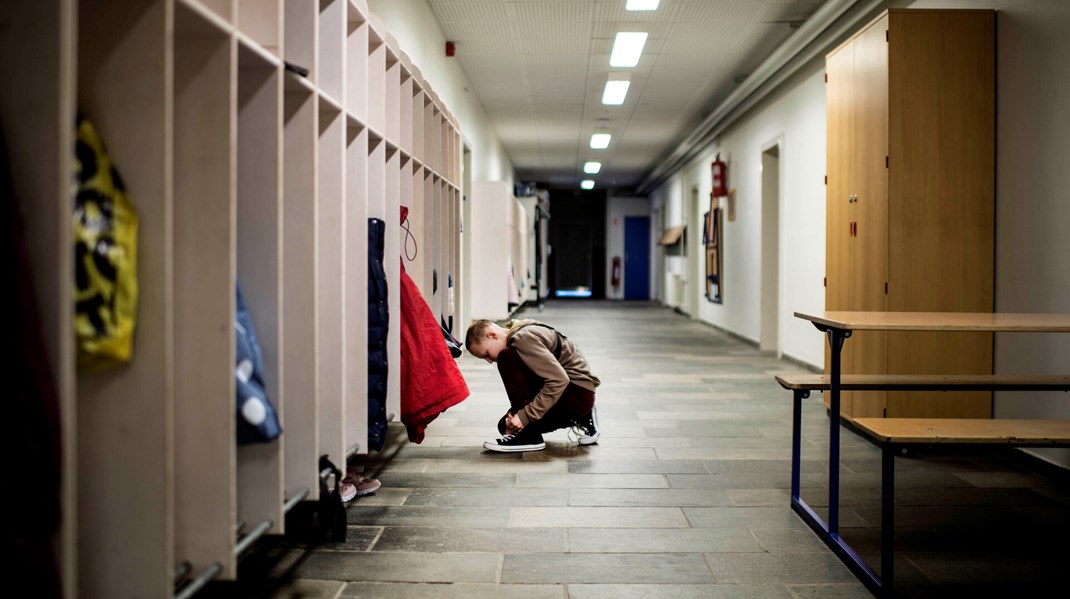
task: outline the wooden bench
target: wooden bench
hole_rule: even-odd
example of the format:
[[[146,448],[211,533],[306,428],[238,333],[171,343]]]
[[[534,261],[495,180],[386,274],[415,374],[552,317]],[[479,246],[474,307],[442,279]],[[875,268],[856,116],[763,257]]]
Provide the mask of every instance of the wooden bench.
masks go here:
[[[841,375],[840,380],[840,389],[846,391],[868,391],[877,390],[900,391],[967,391],[986,390],[1009,391],[1070,391],[1070,376],[1062,375],[1025,376],[1021,375],[865,375]],[[776,381],[784,388],[793,391],[792,487],[791,488],[793,503],[799,503],[801,440],[801,401],[810,396],[810,391],[828,391],[831,387],[831,376],[820,374],[793,374],[775,376]]]
[[[859,430],[875,439],[882,447],[881,536],[882,594],[891,595],[894,583],[894,493],[895,479],[894,458],[898,449],[904,446],[926,444],[993,446],[1063,447],[1070,446],[1070,420],[1010,420],[974,419],[886,418],[858,418],[853,421]]]
[[[854,425],[882,446],[882,580],[853,554],[851,560],[856,567],[865,569],[870,581],[881,580],[875,591],[882,595],[893,593],[894,527],[894,469],[892,461],[895,451],[907,445],[934,444],[1029,446],[1070,446],[1070,421],[1027,420],[948,419],[858,418],[853,421]],[[1070,391],[1070,376],[974,375],[864,375],[840,375],[840,389],[844,391],[970,391],[985,390],[1008,391]],[[801,401],[809,396],[811,391],[830,391],[832,377],[821,374],[776,375],[775,380],[784,388],[793,391],[793,409],[791,505],[812,526],[821,520],[800,497],[801,455]],[[838,445],[838,425],[830,429],[830,444]],[[849,551],[841,542],[829,546],[836,550]]]

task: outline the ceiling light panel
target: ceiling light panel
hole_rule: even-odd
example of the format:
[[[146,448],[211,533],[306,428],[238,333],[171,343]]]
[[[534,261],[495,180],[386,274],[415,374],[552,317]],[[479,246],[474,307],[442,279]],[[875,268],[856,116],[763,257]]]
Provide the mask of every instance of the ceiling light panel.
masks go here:
[[[590,146],[593,149],[607,149],[611,140],[611,134],[605,133],[595,133],[591,135]]]
[[[610,59],[610,66],[615,67],[633,67],[637,65],[639,61],[648,36],[647,32],[617,32]]]
[[[583,169],[586,174],[597,174],[600,170],[602,165],[601,162],[589,161],[584,164]]]
[[[602,98],[602,104],[609,105],[623,105],[630,85],[630,81],[612,80],[608,80],[605,86]]]
[[[660,0],[627,0],[626,10],[631,11],[652,11],[657,9],[659,4]]]
[[[580,185],[582,189],[586,190],[590,190],[594,188],[595,184],[594,180],[586,179],[582,181]]]

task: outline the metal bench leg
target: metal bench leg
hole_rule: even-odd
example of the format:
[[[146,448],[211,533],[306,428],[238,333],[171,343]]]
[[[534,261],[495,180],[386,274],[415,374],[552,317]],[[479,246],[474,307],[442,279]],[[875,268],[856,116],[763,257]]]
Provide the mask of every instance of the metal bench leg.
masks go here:
[[[800,496],[801,452],[801,420],[802,400],[810,395],[809,390],[803,390],[797,389],[793,391],[793,416],[792,449],[791,496],[793,500],[798,500]]]
[[[894,584],[895,533],[894,514],[895,445],[886,442],[882,448],[881,538],[881,595],[885,597],[892,597]]]

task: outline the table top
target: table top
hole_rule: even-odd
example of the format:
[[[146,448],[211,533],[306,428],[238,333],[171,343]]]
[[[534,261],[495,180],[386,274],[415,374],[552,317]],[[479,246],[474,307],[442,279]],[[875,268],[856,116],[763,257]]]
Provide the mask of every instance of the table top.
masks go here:
[[[954,312],[877,312],[855,311],[823,311],[814,313],[794,312],[795,317],[835,329],[846,330],[922,331],[1033,332],[1070,332],[1070,314],[1028,313],[976,313]]]

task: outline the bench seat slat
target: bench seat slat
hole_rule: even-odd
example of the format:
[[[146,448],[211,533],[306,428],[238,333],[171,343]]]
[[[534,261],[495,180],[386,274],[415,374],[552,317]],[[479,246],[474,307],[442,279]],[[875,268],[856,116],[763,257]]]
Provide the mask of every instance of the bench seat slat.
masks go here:
[[[884,443],[909,444],[980,444],[1033,445],[1070,445],[1070,420],[963,419],[897,418],[858,418],[853,421],[862,431]]]
[[[841,375],[841,389],[846,391],[879,390],[940,390],[944,391],[1005,390],[1057,390],[1070,391],[1070,376],[1065,375],[866,375]],[[813,374],[802,374],[798,375],[779,375],[775,377],[778,383],[787,390],[817,390],[824,391],[830,389],[830,379],[829,375]]]

